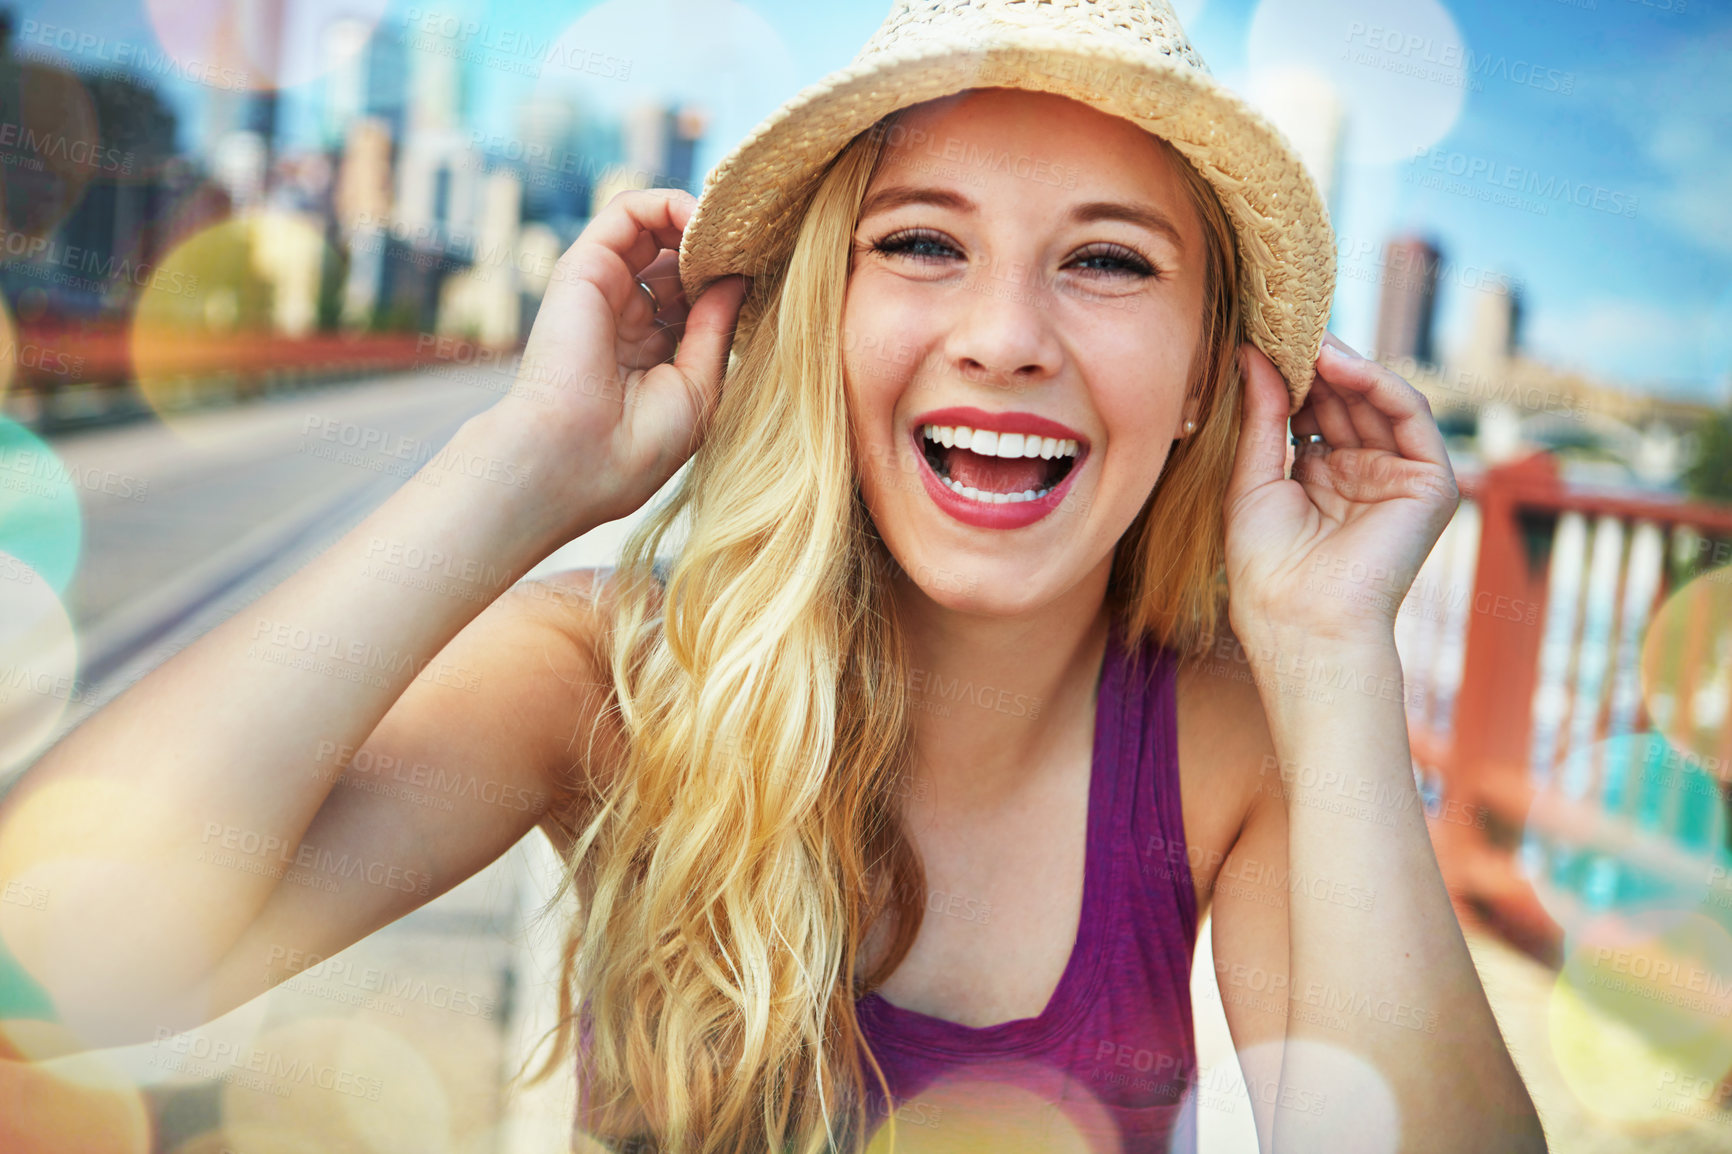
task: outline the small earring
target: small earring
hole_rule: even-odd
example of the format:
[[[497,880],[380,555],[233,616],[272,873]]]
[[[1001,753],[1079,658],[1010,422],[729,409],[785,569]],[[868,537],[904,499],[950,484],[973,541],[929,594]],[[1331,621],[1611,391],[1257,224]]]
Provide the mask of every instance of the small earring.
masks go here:
[[[1196,420],[1187,418],[1184,424],[1184,431],[1188,434],[1194,431],[1196,427]]]

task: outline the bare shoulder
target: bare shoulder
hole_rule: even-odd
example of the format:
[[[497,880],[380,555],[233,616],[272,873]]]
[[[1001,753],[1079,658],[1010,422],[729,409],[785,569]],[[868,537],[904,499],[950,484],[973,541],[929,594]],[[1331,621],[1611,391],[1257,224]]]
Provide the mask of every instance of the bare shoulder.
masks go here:
[[[1191,867],[1199,892],[1199,910],[1203,909],[1221,865],[1231,851],[1258,801],[1266,797],[1265,781],[1274,751],[1265,710],[1242,647],[1225,622],[1206,648],[1178,666],[1176,679],[1179,761],[1183,815]]]
[[[529,640],[520,656],[533,667],[533,706],[552,727],[544,736],[557,798],[539,824],[563,855],[582,826],[592,802],[604,791],[617,757],[616,729],[610,707],[613,700],[599,642],[613,592],[612,568],[574,568],[518,582],[502,599],[514,628]]]
[[[559,730],[546,736],[556,746],[547,754],[555,769],[556,801],[538,824],[563,855],[585,824],[590,807],[603,793],[623,759],[624,739],[615,708],[611,680],[598,642],[614,603],[616,588],[613,568],[578,568],[548,574],[520,582],[507,593],[512,619],[539,641],[543,691],[556,696],[549,704]]]

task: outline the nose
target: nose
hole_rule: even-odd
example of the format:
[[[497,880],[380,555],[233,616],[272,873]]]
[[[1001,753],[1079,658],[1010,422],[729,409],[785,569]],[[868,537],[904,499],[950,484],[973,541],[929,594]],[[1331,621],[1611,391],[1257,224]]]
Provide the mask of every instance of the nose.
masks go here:
[[[1030,278],[1015,276],[989,266],[981,266],[972,271],[956,295],[952,325],[945,342],[946,355],[961,377],[1000,388],[1019,389],[1033,386],[1053,378],[1061,367],[1063,352],[1054,330],[1048,293]]]

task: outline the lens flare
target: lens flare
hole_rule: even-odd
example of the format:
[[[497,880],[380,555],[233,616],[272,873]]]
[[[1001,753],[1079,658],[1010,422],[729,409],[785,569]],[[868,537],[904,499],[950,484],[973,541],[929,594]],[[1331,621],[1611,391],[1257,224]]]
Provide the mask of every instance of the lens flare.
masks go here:
[[[1173,6],[1175,13],[1179,18],[1183,27],[1189,32],[1195,20],[1200,17],[1206,5],[1207,0],[1174,0]]]
[[[41,62],[24,61],[0,74],[0,111],[9,131],[0,134],[0,255],[9,262],[51,259],[58,253],[57,267],[69,254],[49,236],[76,208],[92,178],[102,176],[106,167],[119,168],[116,151],[106,146],[92,99],[82,80],[72,71]]]
[[[1732,934],[1707,916],[1691,915],[1676,921],[1651,918],[1606,919],[1575,942],[1556,980],[1550,1003],[1550,1036],[1555,1059],[1566,1080],[1588,1111],[1606,1121],[1637,1130],[1675,1129],[1690,1121],[1666,1101],[1683,1081],[1718,1083],[1732,1065]]]
[[[1361,164],[1387,164],[1410,160],[1445,137],[1461,115],[1470,78],[1465,43],[1448,10],[1436,0],[1261,0],[1251,23],[1247,49],[1250,72],[1265,104],[1278,95],[1264,82],[1281,75],[1325,75],[1343,104],[1352,130],[1343,141],[1348,158]]]
[[[326,75],[356,68],[386,6],[386,0],[273,0],[264,4],[246,0],[146,0],[150,19],[162,46],[175,60],[178,72],[209,87],[234,93],[293,87]]]
[[[1643,643],[1640,666],[1643,701],[1655,727],[1681,750],[1692,755],[1722,781],[1732,780],[1732,717],[1727,716],[1732,705],[1732,566],[1703,573],[1672,593],[1655,615]]]
[[[151,1120],[140,1092],[110,1058],[99,1051],[38,1058],[80,1048],[62,1029],[49,1021],[0,1021],[0,1043],[26,1060],[0,1059],[0,1100],[7,1104],[0,1112],[0,1149],[10,1154],[61,1154],[65,1151],[87,1151],[93,1154],[144,1154],[151,1149]]]
[[[317,327],[322,272],[331,255],[316,217],[273,211],[245,215],[221,221],[185,238],[162,260],[139,298],[130,333],[132,363],[142,393],[150,407],[181,437],[195,441],[211,440],[218,434],[201,432],[202,423],[183,414],[189,410],[256,394],[267,374],[282,368],[282,342],[270,338],[306,336]]]
[[[1254,1099],[1277,1110],[1278,1126],[1299,1149],[1329,1150],[1345,1154],[1391,1154],[1400,1149],[1402,1120],[1398,1103],[1386,1079],[1369,1061],[1342,1047],[1307,1037],[1251,1045],[1240,1052],[1241,1067],[1251,1073],[1245,1086]]]
[[[589,185],[598,205],[618,189],[685,185],[697,191],[703,175],[732,143],[743,139],[799,85],[795,57],[775,24],[741,0],[605,0],[590,7],[551,42],[519,37],[516,51],[502,54],[502,64],[538,77],[531,107],[558,116],[567,107],[625,119],[626,162],[607,171],[590,166],[590,153],[569,140],[548,145],[511,136],[484,143],[523,164],[523,178],[528,189]],[[675,156],[643,144],[653,126],[639,119],[689,99],[696,105],[677,121],[678,135],[692,145]],[[449,37],[427,54],[430,70],[450,54]],[[663,30],[652,47],[642,39],[645,26]]]
[[[27,778],[0,828],[0,878],[41,898],[28,906],[0,902],[0,939],[21,968],[48,994],[64,1028],[96,1045],[113,1045],[112,1032],[117,1028],[149,1033],[162,1018],[150,1018],[115,981],[117,962],[112,952],[93,948],[92,940],[128,942],[125,967],[147,985],[156,966],[174,975],[203,949],[203,965],[214,965],[222,950],[214,926],[222,913],[183,895],[196,890],[215,864],[205,859],[216,842],[207,819],[185,812],[146,784],[61,778],[33,787]],[[161,1008],[196,1016],[203,1008],[200,991],[190,991],[183,1006]],[[165,856],[160,846],[164,841],[201,848]],[[99,835],[99,850],[88,849]]]
[[[74,576],[82,550],[83,518],[74,477],[45,441],[17,422],[0,415],[0,549],[30,569],[29,575],[18,572],[15,564],[0,570],[0,582],[43,583],[56,595],[64,595]]]
[[[231,1081],[222,1088],[224,1124],[309,1141],[317,1150],[347,1150],[362,1154],[441,1154],[452,1148],[453,1108],[445,1082],[423,1051],[395,1033],[356,1018],[311,1018],[265,1030],[248,1046],[243,1063],[256,1079]]]
[[[1023,1062],[993,1062],[943,1078],[895,1106],[895,1151],[899,1154],[1089,1154],[1120,1154],[1122,1147],[1113,1118],[1083,1084],[1052,1067]],[[890,1152],[890,1119],[882,1119],[866,1148],[870,1154]]]

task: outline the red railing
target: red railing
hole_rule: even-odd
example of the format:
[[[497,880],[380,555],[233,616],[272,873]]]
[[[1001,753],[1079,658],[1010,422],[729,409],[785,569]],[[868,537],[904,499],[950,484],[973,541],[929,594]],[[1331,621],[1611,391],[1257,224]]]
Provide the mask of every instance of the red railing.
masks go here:
[[[1564,483],[1550,454],[1538,453],[1461,480],[1463,505],[1418,578],[1398,619],[1398,637],[1410,690],[1410,735],[1416,766],[1439,799],[1430,825],[1445,878],[1464,915],[1478,917],[1537,958],[1557,964],[1564,932],[1557,915],[1575,896],[1540,892],[1518,858],[1537,795],[1554,769],[1589,745],[1652,728],[1638,667],[1642,638],[1670,593],[1698,572],[1727,562],[1699,544],[1732,538],[1732,508],[1631,492],[1598,491]],[[1543,804],[1547,836],[1628,862],[1665,865],[1678,858],[1663,833],[1638,827],[1591,799]],[[1715,770],[1723,803],[1732,756],[1732,722],[1719,724],[1718,750],[1696,756]],[[1706,653],[1684,654],[1678,698],[1690,699],[1706,666]],[[1687,624],[1699,637],[1709,634],[1706,621]],[[1710,602],[1697,598],[1691,611],[1700,616]]]
[[[436,343],[417,333],[317,333],[299,338],[270,333],[177,339],[167,336],[136,341],[126,328],[110,324],[98,326],[32,325],[21,328],[14,341],[12,390],[48,393],[67,386],[92,383],[117,386],[136,379],[141,368],[151,377],[224,377],[246,381],[285,376],[397,371],[435,360]]]

